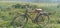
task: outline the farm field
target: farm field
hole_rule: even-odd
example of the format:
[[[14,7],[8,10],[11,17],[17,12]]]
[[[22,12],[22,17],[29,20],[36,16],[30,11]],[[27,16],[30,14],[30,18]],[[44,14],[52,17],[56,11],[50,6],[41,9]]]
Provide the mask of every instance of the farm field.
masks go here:
[[[35,8],[40,8],[47,12],[51,12],[50,19],[50,24],[49,22],[48,26],[44,26],[44,27],[36,25],[38,24],[32,23],[32,22],[29,18],[28,24],[24,27],[27,28],[60,28],[60,4],[58,3],[29,3],[25,2],[27,3],[23,2],[0,2],[0,28],[7,28],[7,26],[8,26],[15,16],[19,15],[20,14],[24,14],[25,10],[24,4],[25,6],[25,4],[30,5],[29,8],[28,12],[29,11],[30,12],[34,11]],[[20,25],[19,20],[21,19],[17,18],[14,22],[16,23],[16,28],[18,28]],[[28,13],[32,18],[36,16],[34,14],[36,13]],[[8,28],[13,28],[13,26],[11,24]],[[15,5],[15,6],[14,7],[14,5]],[[31,14],[32,14],[32,15],[31,16]]]

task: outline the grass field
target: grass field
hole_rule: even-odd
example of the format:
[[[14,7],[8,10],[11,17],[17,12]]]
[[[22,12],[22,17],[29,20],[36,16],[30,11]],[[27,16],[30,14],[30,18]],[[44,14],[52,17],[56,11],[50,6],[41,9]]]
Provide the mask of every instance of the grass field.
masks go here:
[[[8,26],[10,22],[14,17],[15,16],[19,14],[17,13],[21,14],[19,13],[24,13],[25,9],[21,8],[16,9],[16,8],[11,7],[12,5],[19,4],[23,5],[27,3],[21,2],[0,2],[0,26],[1,28],[5,28],[5,26]],[[41,8],[45,11],[50,12],[53,14],[51,15],[50,16],[50,22],[47,27],[50,28],[60,28],[60,8],[58,8],[56,7],[60,4],[58,3],[29,3],[27,4],[36,5]],[[35,28],[39,28],[41,27],[33,23],[29,22],[28,23],[26,27],[27,28],[32,28],[30,27]],[[9,26],[9,28],[13,28],[13,26]],[[35,16],[33,15],[32,15],[33,17]],[[29,11],[31,11],[30,9]],[[18,18],[17,20],[19,20]],[[6,9],[7,8],[9,9]],[[55,12],[55,13],[54,14],[54,12]],[[11,13],[11,14],[10,15],[10,13]],[[32,14],[33,14],[33,13],[32,12]],[[45,28],[45,27],[44,26],[44,28]]]

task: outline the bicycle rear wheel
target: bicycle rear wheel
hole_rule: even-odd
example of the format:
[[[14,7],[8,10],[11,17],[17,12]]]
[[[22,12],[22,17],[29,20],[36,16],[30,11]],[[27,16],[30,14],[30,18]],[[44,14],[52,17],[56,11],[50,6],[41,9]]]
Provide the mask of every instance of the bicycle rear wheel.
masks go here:
[[[49,16],[47,16],[41,15],[40,17],[39,15],[38,21],[38,25],[45,26],[49,23]]]

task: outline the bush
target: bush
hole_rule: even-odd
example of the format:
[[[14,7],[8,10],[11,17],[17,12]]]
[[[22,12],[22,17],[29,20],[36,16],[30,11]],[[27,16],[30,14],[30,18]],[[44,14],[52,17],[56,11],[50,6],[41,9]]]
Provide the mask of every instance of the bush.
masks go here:
[[[60,8],[60,4],[56,6],[58,7],[56,8]]]
[[[26,9],[26,7],[27,5],[27,8],[34,9],[34,8],[38,8],[37,5],[33,5],[25,4],[25,5],[19,4],[15,4],[17,5],[12,5],[13,8],[19,8]]]
[[[15,4],[17,5],[12,5],[13,8],[20,8],[22,6],[19,4]]]

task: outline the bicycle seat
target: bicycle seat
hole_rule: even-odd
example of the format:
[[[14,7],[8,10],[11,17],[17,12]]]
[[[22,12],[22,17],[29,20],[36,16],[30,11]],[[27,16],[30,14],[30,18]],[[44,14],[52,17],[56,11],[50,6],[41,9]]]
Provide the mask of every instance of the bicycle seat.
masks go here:
[[[37,13],[42,12],[42,9],[35,9],[36,14]]]

